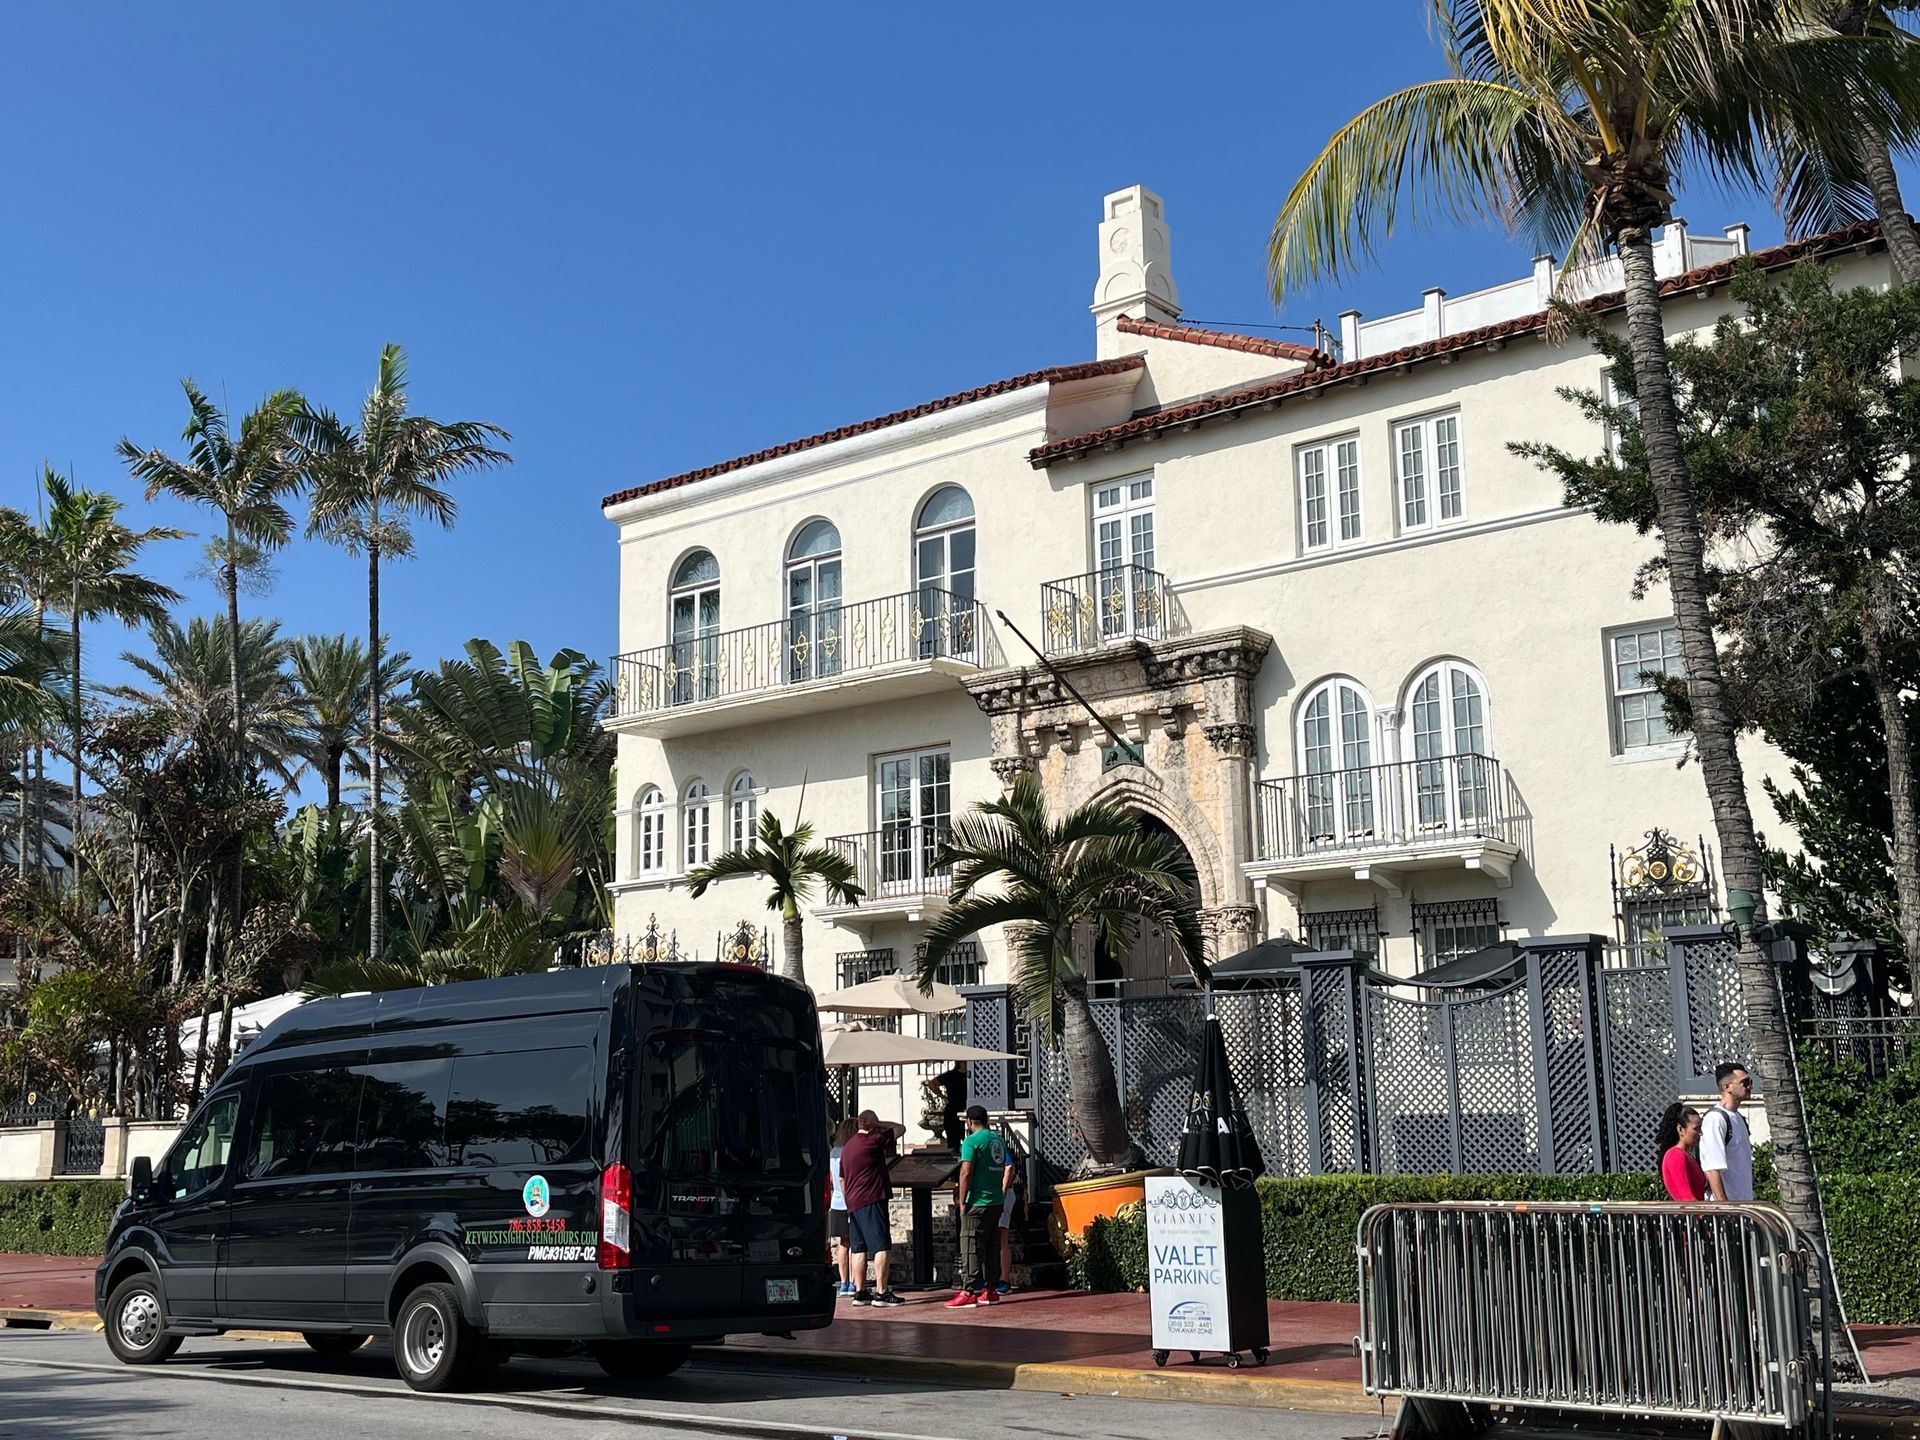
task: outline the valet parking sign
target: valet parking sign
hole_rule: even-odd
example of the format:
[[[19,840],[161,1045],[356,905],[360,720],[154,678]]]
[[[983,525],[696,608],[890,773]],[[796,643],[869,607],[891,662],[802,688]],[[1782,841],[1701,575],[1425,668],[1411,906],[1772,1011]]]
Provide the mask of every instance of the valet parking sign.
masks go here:
[[[1228,1310],[1223,1213],[1219,1188],[1195,1183],[1181,1176],[1156,1176],[1145,1179],[1152,1343],[1156,1350],[1228,1350]]]

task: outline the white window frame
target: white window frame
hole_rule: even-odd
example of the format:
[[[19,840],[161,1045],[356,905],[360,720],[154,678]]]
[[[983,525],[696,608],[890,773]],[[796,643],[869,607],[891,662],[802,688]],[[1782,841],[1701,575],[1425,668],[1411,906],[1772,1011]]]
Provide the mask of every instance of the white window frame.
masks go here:
[[[667,837],[671,810],[660,786],[650,784],[642,787],[635,808],[636,875],[643,877],[653,877],[667,874]]]
[[[681,853],[683,873],[710,862],[712,855],[712,822],[713,800],[710,790],[703,779],[696,777],[688,782],[682,793],[681,816]]]
[[[1639,408],[1638,401],[1621,394],[1610,367],[1602,373],[1601,395],[1604,403],[1611,407],[1627,409],[1637,415]],[[1603,426],[1604,438],[1604,453],[1609,460],[1616,464],[1622,463],[1622,436],[1609,423]]]
[[[1399,533],[1417,533],[1460,523],[1466,519],[1464,445],[1460,409],[1455,408],[1392,422],[1390,430],[1390,449],[1393,468],[1395,515]],[[1443,486],[1439,454],[1443,427],[1451,435],[1453,488],[1450,496]],[[1414,519],[1410,512],[1408,454],[1417,458],[1420,515]],[[1415,438],[1416,446],[1410,452],[1405,441],[1409,434]],[[1453,513],[1443,513],[1450,500]]]
[[[730,784],[728,795],[728,832],[729,850],[750,853],[756,846],[759,792],[749,771],[741,771]]]
[[[1295,490],[1299,521],[1300,553],[1318,553],[1364,542],[1364,508],[1359,436],[1355,434],[1333,437],[1297,447],[1295,454]],[[1309,464],[1318,463],[1324,533],[1319,540],[1314,539],[1308,483]]]
[[[1637,656],[1633,662],[1619,660],[1616,641],[1631,635],[1637,639],[1653,633],[1660,637],[1661,661],[1668,659],[1668,632],[1671,632],[1672,658],[1678,668],[1669,672],[1684,676],[1684,661],[1676,618],[1667,618],[1611,627],[1603,632],[1603,654],[1606,670],[1607,705],[1611,752],[1619,760],[1668,755],[1685,748],[1687,738],[1666,733],[1664,738],[1628,743],[1627,726],[1631,723],[1648,723],[1656,718],[1643,713],[1629,719],[1622,714],[1624,700],[1646,703],[1649,697],[1658,700],[1658,689],[1639,683],[1637,670],[1634,684],[1625,687],[1619,682],[1618,668],[1622,663],[1637,663],[1642,669],[1655,668],[1642,663],[1649,657]],[[1665,729],[1664,714],[1657,721]]]

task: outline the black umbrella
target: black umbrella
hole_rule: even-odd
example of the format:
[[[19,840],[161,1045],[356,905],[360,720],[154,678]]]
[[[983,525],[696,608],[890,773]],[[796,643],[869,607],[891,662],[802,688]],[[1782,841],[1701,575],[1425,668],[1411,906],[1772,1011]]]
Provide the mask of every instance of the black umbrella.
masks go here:
[[[1200,1047],[1196,1075],[1180,1143],[1178,1169],[1187,1178],[1198,1183],[1237,1188],[1248,1187],[1265,1171],[1264,1162],[1246,1114],[1240,1090],[1232,1073],[1220,1024],[1215,1016],[1208,1016]]]
[[[1297,983],[1299,979],[1298,956],[1315,954],[1314,947],[1290,939],[1274,938],[1260,943],[1248,949],[1214,963],[1209,969],[1209,983],[1218,990],[1273,987],[1285,983]]]

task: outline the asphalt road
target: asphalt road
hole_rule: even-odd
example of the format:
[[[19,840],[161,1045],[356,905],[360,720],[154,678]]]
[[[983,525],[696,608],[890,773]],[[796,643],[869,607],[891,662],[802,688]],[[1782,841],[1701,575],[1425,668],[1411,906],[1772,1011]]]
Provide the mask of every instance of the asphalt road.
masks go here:
[[[976,1440],[990,1436],[1032,1436],[1055,1440],[1215,1440],[1232,1431],[1295,1440],[1374,1440],[1383,1427],[1369,1417],[977,1389],[939,1389],[893,1381],[820,1377],[795,1368],[689,1367],[667,1381],[615,1386],[589,1362],[515,1360],[483,1394],[454,1399],[416,1395],[396,1379],[386,1347],[371,1345],[343,1360],[322,1360],[298,1344],[226,1338],[189,1339],[176,1357],[160,1367],[122,1367],[97,1335],[0,1329],[0,1435],[17,1440],[329,1440],[406,1434],[409,1440],[474,1440],[475,1436],[533,1433],[541,1440],[608,1440],[621,1434],[748,1440],[825,1440],[837,1436],[897,1440]]]

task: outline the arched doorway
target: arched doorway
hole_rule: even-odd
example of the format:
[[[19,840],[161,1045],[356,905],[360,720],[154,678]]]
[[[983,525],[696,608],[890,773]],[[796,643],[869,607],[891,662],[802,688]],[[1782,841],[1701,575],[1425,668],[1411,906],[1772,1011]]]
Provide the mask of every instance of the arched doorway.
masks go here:
[[[1190,979],[1191,972],[1185,962],[1177,957],[1170,939],[1156,926],[1139,925],[1125,949],[1117,954],[1104,937],[1090,932],[1081,939],[1083,968],[1092,980],[1092,992],[1096,998],[1165,993],[1173,981]],[[1192,865],[1192,856],[1178,834],[1156,816],[1137,810],[1134,816],[1144,834],[1164,836],[1174,844]]]

